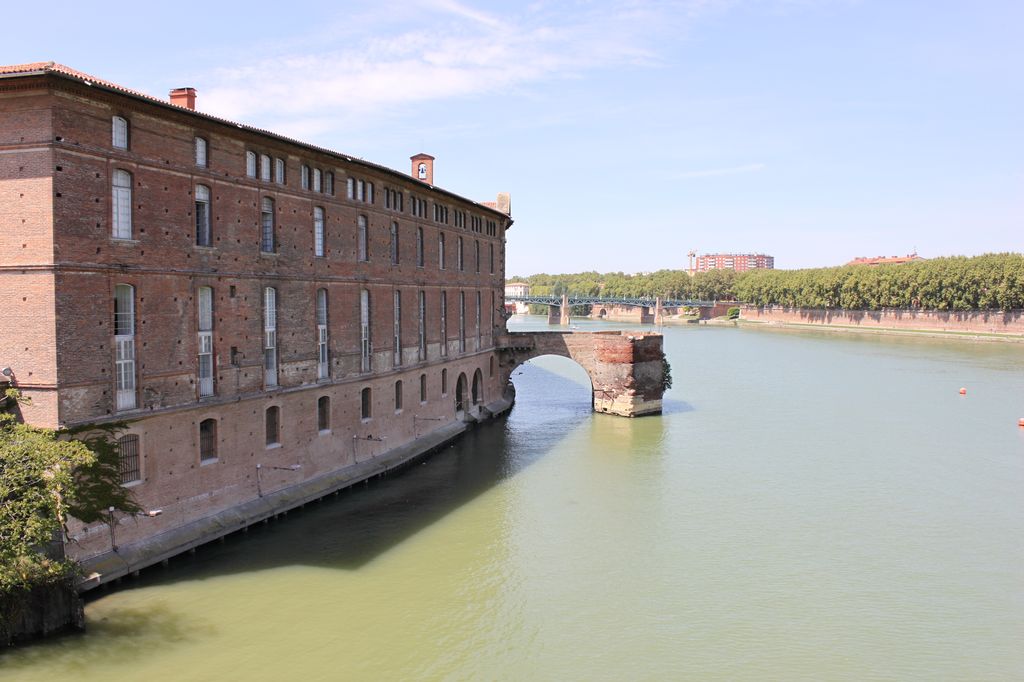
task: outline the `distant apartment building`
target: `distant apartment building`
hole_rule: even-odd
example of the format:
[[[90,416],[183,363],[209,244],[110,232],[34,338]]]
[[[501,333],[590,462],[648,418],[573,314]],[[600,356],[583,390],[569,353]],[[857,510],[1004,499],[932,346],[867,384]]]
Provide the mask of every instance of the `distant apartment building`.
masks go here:
[[[887,257],[883,256],[871,257],[856,257],[844,265],[863,265],[874,266],[892,264],[901,264],[926,260],[915,252],[904,256],[893,256]]]
[[[774,269],[774,256],[762,254],[705,254],[696,257],[695,264],[691,257],[691,272],[704,272],[712,270],[726,270],[745,271],[755,269]]]

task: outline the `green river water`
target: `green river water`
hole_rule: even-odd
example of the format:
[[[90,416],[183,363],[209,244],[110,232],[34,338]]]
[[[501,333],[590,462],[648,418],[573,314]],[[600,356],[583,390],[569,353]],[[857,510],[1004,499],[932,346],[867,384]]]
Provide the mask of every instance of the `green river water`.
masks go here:
[[[516,372],[518,403],[507,418],[477,429],[424,464],[212,545],[89,599],[88,632],[0,654],[0,679],[21,681],[304,680],[1024,680],[1024,448],[1024,349],[1022,345],[689,325],[663,330],[675,381],[662,416],[632,420],[591,413],[587,375],[565,358],[542,358]],[[546,328],[540,318],[513,318],[510,329]],[[580,329],[610,328],[580,321]]]

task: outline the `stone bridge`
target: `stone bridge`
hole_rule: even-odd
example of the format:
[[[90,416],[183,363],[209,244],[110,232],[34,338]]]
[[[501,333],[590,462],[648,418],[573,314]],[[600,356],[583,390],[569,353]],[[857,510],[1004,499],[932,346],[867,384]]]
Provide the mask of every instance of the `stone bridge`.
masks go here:
[[[663,350],[662,334],[619,331],[596,332],[534,332],[512,333],[499,337],[500,365],[504,377],[509,378],[516,367],[533,358],[545,355],[557,355],[572,359],[586,371],[592,383],[592,403],[594,411],[630,417],[661,413],[665,379],[669,369]]]

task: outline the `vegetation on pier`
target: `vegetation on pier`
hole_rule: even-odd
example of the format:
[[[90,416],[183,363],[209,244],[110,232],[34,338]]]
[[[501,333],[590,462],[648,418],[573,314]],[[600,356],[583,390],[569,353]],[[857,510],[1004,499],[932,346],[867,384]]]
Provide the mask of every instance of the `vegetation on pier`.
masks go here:
[[[689,276],[684,270],[665,270],[639,275],[589,272],[561,275],[542,274],[508,280],[528,282],[534,295],[570,293],[612,297],[656,297],[697,300],[736,300],[759,306],[774,305],[805,308],[840,308],[866,310],[889,308],[916,308],[945,311],[1008,310],[1024,308],[1024,254],[1005,253],[968,257],[946,257],[898,265],[850,266],[796,270],[755,270],[739,273],[722,269]]]

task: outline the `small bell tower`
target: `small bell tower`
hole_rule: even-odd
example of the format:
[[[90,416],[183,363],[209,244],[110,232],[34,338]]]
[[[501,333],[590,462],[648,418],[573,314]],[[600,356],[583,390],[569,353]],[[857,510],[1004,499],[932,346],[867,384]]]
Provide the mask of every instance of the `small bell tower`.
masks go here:
[[[433,164],[435,157],[424,153],[420,153],[411,157],[412,166],[411,171],[411,175],[415,178],[428,184],[434,185],[433,176]]]

